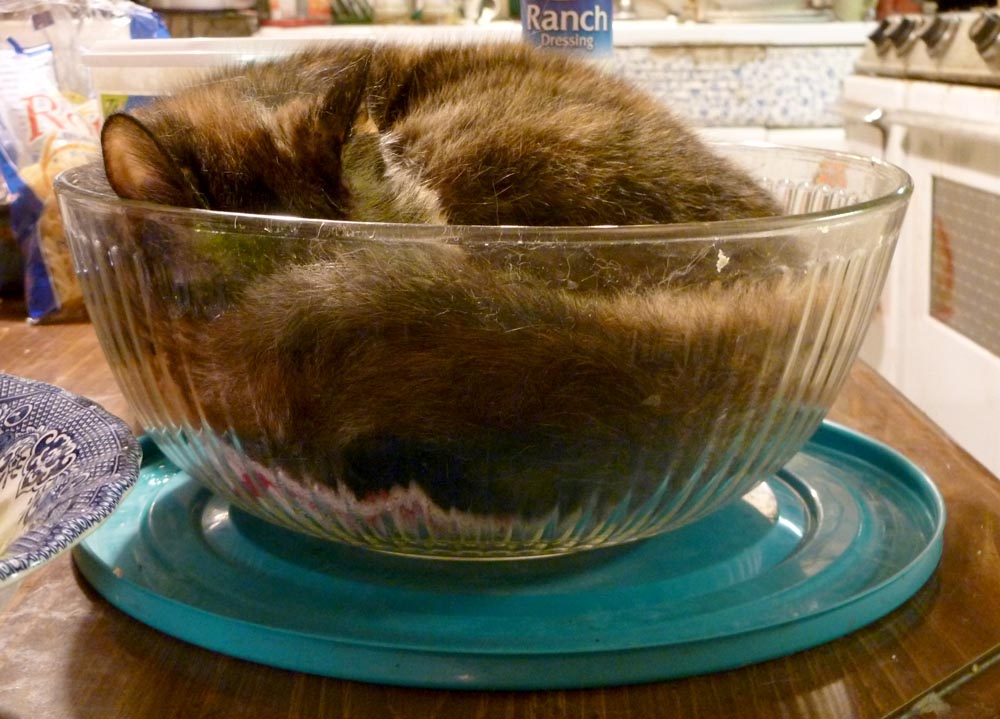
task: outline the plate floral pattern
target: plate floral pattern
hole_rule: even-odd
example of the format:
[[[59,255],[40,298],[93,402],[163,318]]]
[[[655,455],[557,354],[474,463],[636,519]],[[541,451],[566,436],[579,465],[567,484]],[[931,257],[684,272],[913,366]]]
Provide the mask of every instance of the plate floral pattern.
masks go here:
[[[9,529],[13,518],[13,535],[5,547],[0,537],[0,590],[68,548],[109,516],[137,480],[141,459],[140,444],[124,422],[91,401],[51,385],[0,373],[0,522]]]

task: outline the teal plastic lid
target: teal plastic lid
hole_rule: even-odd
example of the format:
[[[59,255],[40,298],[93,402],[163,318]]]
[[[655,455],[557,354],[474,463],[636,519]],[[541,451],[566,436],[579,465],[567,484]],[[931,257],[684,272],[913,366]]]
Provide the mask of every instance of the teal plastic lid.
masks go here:
[[[652,681],[727,669],[779,656],[832,640],[879,618],[906,601],[931,575],[941,555],[945,510],[939,491],[924,473],[894,450],[850,430],[827,422],[785,468],[741,500],[688,527],[631,545],[547,559],[479,562],[403,558],[321,541],[261,522],[218,499],[166,460],[148,440],[138,486],[108,521],[75,548],[74,557],[83,574],[113,605],[159,630],[208,649],[278,667],[347,679],[436,688],[535,689],[583,687]]]

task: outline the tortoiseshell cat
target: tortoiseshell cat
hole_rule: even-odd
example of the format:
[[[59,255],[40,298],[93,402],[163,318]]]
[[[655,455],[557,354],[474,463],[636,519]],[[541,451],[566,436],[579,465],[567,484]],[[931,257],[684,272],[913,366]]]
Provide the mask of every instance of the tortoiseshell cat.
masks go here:
[[[778,383],[780,370],[764,361],[768,350],[791,340],[779,318],[794,316],[803,291],[779,276],[789,258],[707,249],[699,261],[671,259],[669,247],[639,242],[627,249],[588,244],[578,251],[555,242],[533,252],[429,242],[390,245],[375,242],[338,251],[335,242],[315,256],[267,271],[231,296],[219,316],[179,318],[150,300],[152,345],[176,344],[202,400],[200,415],[219,432],[232,431],[247,450],[296,474],[349,487],[359,497],[416,482],[439,506],[481,513],[532,513],[577,506],[591,496],[615,496],[639,477],[652,488],[669,469],[692,472],[716,450],[692,443],[690,438],[751,408],[761,387]],[[341,43],[280,60],[233,69],[138,111],[108,118],[102,135],[107,179],[121,197],[189,207],[350,220],[479,225],[635,225],[760,217],[779,213],[776,203],[742,171],[716,156],[655,100],[579,60],[514,44],[425,48]],[[167,241],[144,251],[176,265],[206,261]],[[740,282],[742,273],[757,274],[755,282]],[[763,268],[779,279],[760,281]]]
[[[559,225],[634,224],[702,221],[776,214],[774,202],[743,173],[709,153],[696,137],[651,98],[575,59],[505,44],[426,49],[354,44],[322,48],[287,60],[239,68],[129,116],[110,117],[102,135],[109,181],[121,196],[181,206],[364,221],[437,222],[471,225]]]

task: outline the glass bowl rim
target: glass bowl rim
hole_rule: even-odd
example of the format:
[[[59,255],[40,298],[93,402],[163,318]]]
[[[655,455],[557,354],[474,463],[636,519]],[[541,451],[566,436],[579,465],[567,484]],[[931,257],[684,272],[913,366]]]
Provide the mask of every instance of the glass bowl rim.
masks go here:
[[[722,220],[659,224],[611,225],[475,225],[381,222],[310,218],[287,215],[260,214],[181,207],[120,198],[113,191],[80,186],[76,178],[102,163],[98,160],[65,170],[55,178],[54,187],[58,196],[176,217],[183,223],[195,221],[230,227],[241,221],[262,226],[278,224],[300,236],[318,235],[331,230],[341,230],[352,236],[372,235],[372,230],[380,228],[390,231],[393,236],[374,235],[379,241],[408,241],[454,237],[464,242],[488,242],[513,238],[522,243],[563,241],[571,237],[574,242],[589,241],[599,245],[647,240],[676,241],[746,239],[853,220],[860,216],[891,208],[907,201],[913,193],[913,179],[902,168],[876,157],[829,149],[750,141],[746,142],[705,142],[728,158],[727,152],[782,153],[841,162],[858,169],[869,168],[888,179],[891,189],[872,198],[841,207],[794,214]]]

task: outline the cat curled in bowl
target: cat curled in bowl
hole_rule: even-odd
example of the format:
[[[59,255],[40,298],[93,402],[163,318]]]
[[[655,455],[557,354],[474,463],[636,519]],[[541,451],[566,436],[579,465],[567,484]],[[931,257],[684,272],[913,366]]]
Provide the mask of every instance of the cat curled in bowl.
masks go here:
[[[615,501],[641,485],[652,494],[667,476],[717,471],[732,459],[722,441],[708,448],[696,439],[731,423],[733,436],[746,431],[743,420],[780,379],[782,367],[765,356],[791,339],[801,295],[792,282],[759,278],[790,260],[733,247],[723,260],[757,280],[722,282],[716,250],[673,256],[660,245],[609,246],[566,239],[527,250],[452,242],[386,243],[331,243],[292,259],[276,261],[200,315],[166,307],[178,280],[143,289],[151,345],[176,360],[200,405],[187,420],[235,438],[256,461],[306,481],[334,484],[363,499],[395,487],[415,486],[440,507],[480,514],[535,514]],[[582,60],[511,44],[423,47],[353,43],[326,45],[288,57],[229,69],[134,112],[109,116],[102,133],[105,169],[110,186],[123,198],[194,208],[368,222],[566,226],[663,224],[779,215],[779,206],[746,173],[713,153],[658,101]],[[204,270],[205,277],[225,275],[181,241],[150,243],[145,260]]]

